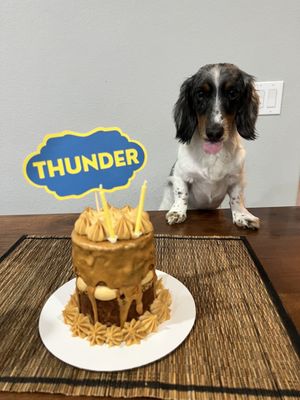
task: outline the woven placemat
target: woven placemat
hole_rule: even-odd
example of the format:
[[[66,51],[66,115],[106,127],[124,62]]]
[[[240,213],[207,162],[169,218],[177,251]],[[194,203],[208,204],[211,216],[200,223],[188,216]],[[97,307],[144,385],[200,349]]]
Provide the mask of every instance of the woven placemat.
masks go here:
[[[146,366],[123,372],[101,373],[86,371],[71,367],[52,356],[42,344],[38,331],[38,321],[41,310],[47,298],[59,287],[73,277],[71,261],[71,242],[69,238],[23,236],[2,258],[0,266],[0,344],[0,390],[19,392],[45,392],[78,395],[126,397],[155,397],[165,399],[187,399],[300,398],[299,376],[300,366],[297,350],[297,334],[249,244],[242,238],[217,238],[156,236],[157,268],[174,276],[186,285],[195,299],[197,316],[193,330],[183,344],[172,353],[160,360]]]

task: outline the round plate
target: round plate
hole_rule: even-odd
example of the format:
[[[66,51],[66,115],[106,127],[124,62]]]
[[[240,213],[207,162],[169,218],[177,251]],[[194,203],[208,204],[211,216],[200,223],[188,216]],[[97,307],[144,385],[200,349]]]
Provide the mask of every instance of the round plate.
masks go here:
[[[96,371],[116,371],[134,368],[150,363],[161,358],[171,352],[181,344],[192,329],[195,320],[196,312],[194,300],[188,289],[177,279],[163,272],[156,270],[158,278],[162,278],[164,286],[169,289],[172,297],[171,314],[171,319],[160,324],[157,332],[150,334],[138,344],[127,346],[123,344],[111,347],[107,345],[93,346],[85,339],[73,337],[69,326],[63,322],[62,312],[70,297],[75,292],[75,279],[68,282],[55,291],[46,302],[40,315],[39,324],[39,331],[41,339],[48,350],[59,359],[73,366],[84,369]]]

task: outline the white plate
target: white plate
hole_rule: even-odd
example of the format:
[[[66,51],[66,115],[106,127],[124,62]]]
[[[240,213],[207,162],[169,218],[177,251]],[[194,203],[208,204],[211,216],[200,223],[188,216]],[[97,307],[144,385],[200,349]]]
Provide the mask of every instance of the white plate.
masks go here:
[[[40,315],[39,324],[39,330],[42,341],[48,350],[59,359],[73,366],[84,369],[96,371],[116,371],[129,369],[145,365],[163,357],[179,346],[188,335],[192,328],[195,320],[196,312],[194,300],[188,289],[179,281],[173,277],[161,271],[156,271],[158,276],[162,278],[164,286],[169,289],[172,297],[171,314],[171,319],[159,325],[158,331],[149,335],[138,344],[130,346],[124,344],[112,348],[105,344],[100,346],[91,346],[87,340],[72,336],[69,326],[63,322],[62,311],[69,300],[75,289],[75,279],[68,282],[55,291],[46,302]]]

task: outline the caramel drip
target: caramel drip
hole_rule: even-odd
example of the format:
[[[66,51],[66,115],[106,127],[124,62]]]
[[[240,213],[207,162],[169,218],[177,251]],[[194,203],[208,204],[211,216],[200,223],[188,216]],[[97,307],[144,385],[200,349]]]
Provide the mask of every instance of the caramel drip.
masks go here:
[[[133,299],[128,298],[122,299],[119,296],[118,298],[119,310],[120,326],[123,327],[127,319],[129,310]]]
[[[76,284],[75,295],[77,303],[78,304],[80,304],[80,300],[79,293],[80,293],[77,287],[77,286]]]
[[[153,273],[153,281],[156,282],[156,276],[154,268],[155,262],[155,252],[153,234],[153,227],[146,212],[142,213],[141,229],[142,234],[139,238],[134,237],[134,228],[136,220],[137,209],[126,206],[120,209],[109,206],[114,230],[118,238],[117,243],[110,243],[107,239],[107,235],[102,209],[99,213],[90,208],[85,210],[76,222],[72,235],[72,252],[73,264],[75,272],[87,286],[86,291],[93,310],[94,323],[98,322],[98,314],[95,291],[100,282],[112,290],[117,290],[118,296],[120,326],[123,327],[128,318],[128,314],[133,301],[136,301],[136,312],[142,316],[143,310],[143,292],[141,283],[151,269]],[[76,294],[79,299],[78,289]]]
[[[128,317],[128,313],[131,305],[134,300],[136,301],[136,309],[137,313],[141,315],[143,312],[143,305],[142,300],[143,294],[142,290],[142,286],[141,284],[133,288],[123,288],[119,291],[126,297],[122,300],[119,296],[118,299],[120,314],[120,326],[123,327]]]
[[[87,287],[87,294],[92,306],[94,319],[94,323],[98,322],[98,316],[96,300],[94,295],[95,289],[94,287]]]
[[[113,244],[108,242],[91,242],[84,236],[79,235],[74,231],[72,232],[73,256],[73,263],[76,274],[81,277],[87,286],[95,288],[99,282],[104,282],[110,289],[119,289],[137,287],[155,264],[155,252],[152,232],[141,236],[137,239],[119,241]]]
[[[169,291],[165,289],[160,279],[157,283],[158,291],[158,295],[153,304],[155,304],[155,308],[154,312],[146,312],[138,318],[138,320],[133,319],[129,322],[125,322],[123,328],[113,325],[109,327],[98,322],[92,324],[87,316],[79,312],[78,303],[77,305],[75,295],[72,295],[68,303],[63,311],[64,322],[69,325],[74,336],[85,338],[89,341],[91,345],[100,345],[106,343],[110,346],[120,345],[123,341],[127,345],[137,344],[145,337],[149,334],[156,331],[159,324],[170,317],[170,310],[168,304],[170,305],[171,301],[171,297]],[[162,308],[164,312],[160,312]]]
[[[141,315],[143,312],[143,304],[142,300],[143,294],[142,290],[142,286],[141,283],[138,287],[136,299],[136,309],[137,313]]]
[[[158,279],[154,269],[154,266],[152,266],[153,273],[154,277],[153,276],[153,281],[155,288],[157,287],[157,283]]]
[[[137,239],[132,239],[112,244],[108,242],[101,242],[97,243],[89,241],[85,236],[78,235],[74,230],[72,234],[73,250],[73,264],[77,275],[80,276],[88,287],[88,296],[92,305],[94,317],[94,321],[98,322],[98,316],[96,302],[94,295],[95,289],[99,282],[104,282],[110,289],[118,289],[120,293],[125,295],[124,299],[118,297],[118,301],[120,310],[120,325],[123,326],[127,319],[129,310],[131,305],[134,300],[136,301],[136,309],[139,314],[143,313],[142,295],[143,296],[141,283],[150,270],[154,272],[153,281],[157,279],[154,268],[155,262],[155,254],[153,240],[153,233],[151,232],[142,236]]]

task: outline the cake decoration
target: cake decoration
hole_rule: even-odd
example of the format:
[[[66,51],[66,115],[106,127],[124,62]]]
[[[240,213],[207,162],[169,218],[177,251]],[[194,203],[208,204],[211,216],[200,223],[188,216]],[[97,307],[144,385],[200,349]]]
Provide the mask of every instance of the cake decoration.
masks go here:
[[[96,208],[87,207],[75,222],[71,236],[73,269],[76,276],[75,291],[62,312],[64,321],[70,328],[72,335],[89,341],[91,345],[103,345],[114,346],[122,344],[131,345],[140,343],[146,336],[157,331],[160,323],[170,318],[171,297],[163,286],[162,282],[157,280],[153,227],[148,214],[143,210],[147,188],[147,180],[141,186],[138,206],[134,208],[128,205],[121,208],[114,207],[107,202],[105,192],[110,192],[128,187],[138,172],[144,168],[147,160],[147,152],[142,144],[130,138],[118,128],[113,128],[98,128],[86,133],[66,131],[46,136],[35,152],[26,157],[23,164],[23,172],[26,179],[32,185],[42,188],[59,200],[80,198],[91,192],[95,194]]]
[[[116,241],[119,240],[124,240],[135,239],[141,235],[153,232],[153,227],[147,213],[144,211],[141,212],[140,217],[139,227],[136,231],[136,222],[138,210],[139,209],[126,206],[119,209],[111,206],[107,203],[106,213],[108,213],[111,225],[111,230],[110,234],[107,225],[107,221],[103,207],[96,210],[89,207],[83,211],[75,223],[74,229],[77,234],[84,236],[86,235],[88,239],[94,242],[98,242],[108,240],[110,241],[112,234]]]
[[[107,330],[106,326],[98,322],[97,321],[94,325],[90,325],[90,329],[88,334],[87,336],[87,340],[89,341],[91,345],[101,345],[105,343],[106,341],[106,330]]]
[[[121,344],[123,340],[122,330],[121,328],[114,325],[109,327],[108,327],[106,331],[106,339],[105,343],[106,343],[110,346],[116,346]]]
[[[79,313],[74,318],[71,326],[71,330],[73,334],[73,336],[78,336],[82,338],[86,337],[88,334],[90,330],[90,326],[88,317],[84,315]]]
[[[26,157],[23,164],[23,173],[26,180],[33,186],[43,188],[59,200],[82,197],[102,186],[105,191],[113,191],[127,188],[138,172],[142,170],[146,164],[147,158],[147,151],[140,142],[132,139],[119,128],[115,127],[104,128],[100,127],[86,133],[67,131],[46,135],[37,149]]]
[[[86,234],[88,239],[92,241],[97,242],[104,241],[107,237],[108,235],[103,223],[100,219],[100,218],[95,217],[89,224],[86,225],[86,229],[84,230],[75,230],[80,234]]]
[[[145,333],[150,332],[148,333],[156,332],[159,324],[158,318],[156,314],[152,314],[151,312],[147,311],[140,317],[140,321],[142,322],[143,330]]]
[[[86,338],[92,345],[105,343],[111,347],[123,343],[127,345],[137,344],[148,335],[157,331],[159,324],[170,318],[171,296],[169,292],[157,278],[155,270],[155,255],[153,229],[148,213],[144,212],[143,208],[146,185],[146,181],[142,186],[139,204],[137,208],[133,208],[127,205],[121,208],[113,207],[107,203],[103,191],[100,196],[103,208],[99,208],[99,200],[96,193],[96,210],[89,208],[85,209],[76,222],[71,236],[72,240],[72,252],[73,266],[76,277],[76,290],[63,312],[64,320],[66,324],[70,325],[72,333],[82,338]]]
[[[117,239],[117,237],[115,234],[112,224],[111,216],[107,203],[102,185],[100,185],[100,195],[103,207],[103,209],[104,217],[107,228],[107,229],[109,236],[107,236],[107,241],[108,239],[111,243],[115,243]],[[95,197],[97,197],[97,195],[95,192]]]
[[[144,182],[141,189],[139,204],[138,206],[136,220],[134,234],[135,237],[139,237],[142,234],[141,229],[142,214],[144,205],[145,195],[147,186],[147,182],[145,180]]]
[[[115,325],[108,326],[98,322],[94,323],[86,316],[79,312],[79,307],[74,293],[63,311],[64,322],[69,325],[73,334],[80,337],[88,340],[92,346],[106,344],[110,346],[118,346],[123,343],[128,346],[134,344],[138,344],[149,334],[157,332],[160,323],[164,322],[170,318],[170,314],[171,296],[168,290],[164,288],[161,280],[157,280],[155,286],[158,293],[157,298],[154,302],[151,311],[147,311],[140,316],[138,320],[134,319],[124,324],[123,328]],[[167,298],[167,303],[162,302]]]
[[[159,325],[170,318],[170,308],[172,300],[169,292],[157,278],[155,270],[155,254],[153,228],[148,213],[143,210],[147,185],[146,180],[141,187],[139,203],[136,209],[127,205],[121,208],[114,207],[107,203],[103,188],[95,193],[96,209],[89,207],[82,212],[76,222],[71,236],[72,242],[72,250],[73,268],[76,275],[76,289],[69,302],[63,311],[64,322],[70,326],[72,334],[88,340],[91,345],[100,345],[117,346],[123,343],[128,346],[139,343],[148,335],[157,331]]]

